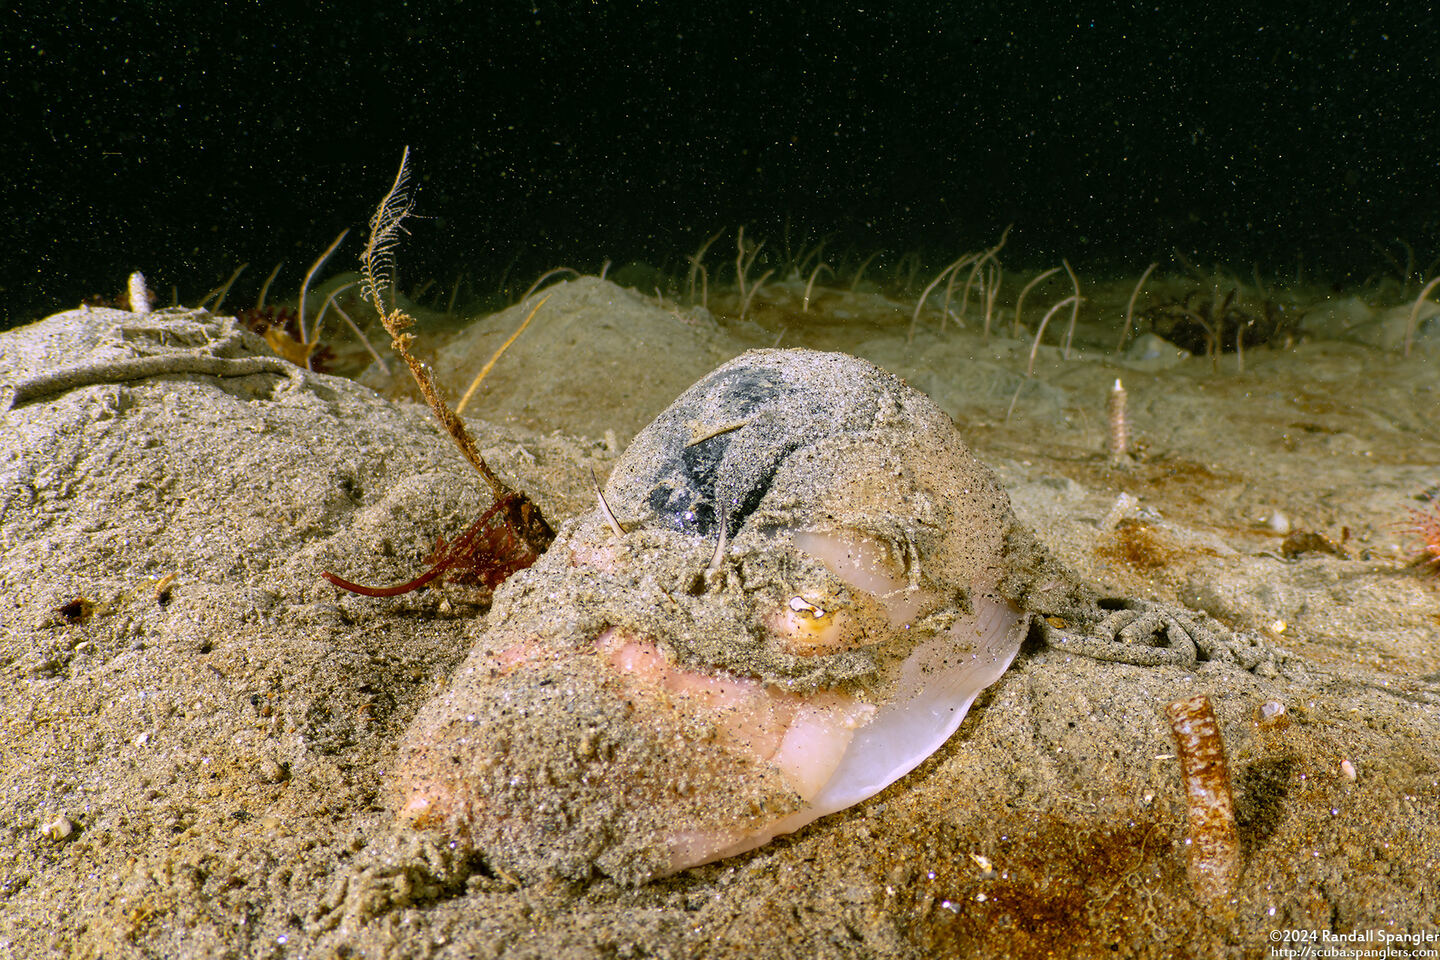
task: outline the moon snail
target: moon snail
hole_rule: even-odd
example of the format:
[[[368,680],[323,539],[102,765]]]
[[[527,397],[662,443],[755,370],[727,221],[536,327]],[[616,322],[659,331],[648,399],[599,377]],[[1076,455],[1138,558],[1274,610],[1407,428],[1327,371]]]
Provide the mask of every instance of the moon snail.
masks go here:
[[[1017,651],[1029,618],[997,591],[1006,571],[1003,546],[1014,519],[998,481],[967,452],[950,420],[925,397],[867,362],[839,354],[774,350],[749,352],[703,377],[638,434],[612,472],[597,509],[564,525],[549,552],[501,586],[473,649],[444,692],[420,710],[401,746],[389,790],[399,818],[415,827],[445,831],[506,871],[528,879],[606,874],[633,884],[750,850],[873,795],[914,769],[954,734],[978,693],[1005,673]]]

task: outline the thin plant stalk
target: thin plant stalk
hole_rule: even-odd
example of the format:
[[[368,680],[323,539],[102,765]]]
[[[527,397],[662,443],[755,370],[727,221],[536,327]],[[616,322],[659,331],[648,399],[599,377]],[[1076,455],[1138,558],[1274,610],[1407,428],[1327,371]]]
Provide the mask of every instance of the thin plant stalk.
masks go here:
[[[963,288],[959,316],[962,322],[968,314],[968,306],[971,290],[987,254],[981,254],[971,263],[966,282]]]
[[[913,288],[916,276],[923,265],[920,252],[916,250],[900,259],[895,268],[896,278],[900,291],[905,291]],[[902,279],[900,274],[908,268],[908,274]]]
[[[311,364],[314,351],[319,344],[324,317],[329,308],[333,305],[339,308],[334,299],[341,293],[357,285],[359,281],[355,281],[337,287],[330,292],[317,314],[315,319],[312,339],[305,342],[306,349],[306,369],[312,369]],[[361,339],[370,347],[362,332]],[[373,347],[370,353],[374,354]],[[359,332],[357,327],[355,332]]]
[[[745,300],[745,275],[749,265],[746,261],[745,256],[746,251],[743,239],[744,224],[737,228],[737,254],[735,262],[737,277],[737,289],[742,305]]]
[[[1117,348],[1117,353],[1121,351],[1127,341],[1133,322],[1134,307],[1142,288],[1154,269],[1158,266],[1158,262],[1152,262],[1147,268],[1137,282],[1128,301],[1121,336]]]
[[[1062,350],[1062,359],[1069,361],[1073,335],[1078,318],[1078,312],[1082,300],[1077,276],[1066,260],[1062,259],[1062,264],[1069,275],[1074,289],[1074,303]]]
[[[711,245],[725,232],[724,227],[704,241],[694,254],[688,257],[690,268],[687,279],[689,301],[693,305],[694,301],[695,283],[697,273],[704,270],[702,262],[705,255]],[[702,306],[705,305],[702,299]]]
[[[303,279],[299,297],[298,316],[299,335],[302,342],[309,342],[306,332],[305,319],[305,304],[307,288],[314,275],[333,253],[348,234],[350,228],[345,228],[311,266]]]
[[[1061,270],[1059,266],[1039,274],[1023,287],[1017,299],[1012,333],[1013,337],[1018,338],[1021,330],[1021,313],[1025,297],[1033,287],[1042,282]]]
[[[949,280],[946,285],[945,294],[941,313],[942,319],[941,330],[943,334],[950,312],[950,305],[952,301],[955,284],[959,274],[959,269],[981,254],[971,254],[952,265]],[[963,327],[964,312],[963,308],[959,319]]]
[[[1400,238],[1396,238],[1396,242],[1406,251],[1406,261],[1403,266],[1387,247],[1379,242],[1375,237],[1367,235],[1366,238],[1377,251],[1390,263],[1400,280],[1403,292],[1408,292],[1415,267],[1415,258],[1413,247],[1407,242]]]
[[[748,311],[751,302],[766,281],[775,271],[772,269],[765,271],[751,287],[742,300],[738,319],[743,321]]]
[[[1272,294],[1262,278],[1258,262],[1252,262],[1252,277],[1256,286],[1258,296],[1263,300],[1267,300],[1272,299]]]
[[[1000,288],[1000,282],[1003,272],[998,260],[993,260],[987,267],[987,281],[985,289],[985,308],[983,328],[983,340],[988,341],[995,304]]]
[[[802,302],[802,313],[808,312],[812,293],[815,283],[822,270],[828,272],[834,277],[834,271],[826,264],[822,262],[818,264],[811,273],[806,285]]]
[[[1412,306],[1407,322],[1404,344],[1404,356],[1408,357],[1411,351],[1415,334],[1418,328],[1418,319],[1421,306],[1428,296],[1440,283],[1440,276],[1430,280],[1421,290]]]
[[[257,311],[263,311],[266,298],[269,289],[283,265],[283,260],[275,266],[262,285],[259,295],[256,308]]]
[[[761,250],[766,245],[764,241],[747,247],[743,240],[743,225],[738,228],[737,239],[737,245],[738,251],[736,261],[738,291],[742,305],[742,317],[743,315],[743,305],[749,301],[745,281],[749,270],[755,263]]]
[[[1003,422],[1008,423],[1010,419],[1025,381],[1021,380],[1017,385],[1006,411]]]
[[[1238,291],[1238,287],[1228,294],[1222,303],[1218,297],[1219,279],[1217,271],[1217,278],[1212,287],[1212,297],[1210,303],[1210,316],[1213,326],[1213,335],[1211,356],[1212,364],[1212,371],[1218,373],[1219,369],[1218,358],[1223,349],[1223,341],[1224,319]]]
[[[445,312],[446,316],[453,316],[454,312],[454,308],[458,295],[458,293],[464,274],[462,270],[457,276],[452,286],[451,292],[447,302],[447,306]]]
[[[1027,378],[1032,377],[1035,360],[1043,334],[1050,320],[1057,311],[1077,300],[1078,296],[1072,296],[1060,301],[1051,307],[1044,316],[1036,332],[1029,355],[1026,374]]]
[[[1187,258],[1179,248],[1176,246],[1172,248],[1172,253],[1186,273],[1190,274],[1192,278],[1199,282],[1205,282],[1207,278],[1203,272],[1192,262]]]
[[[1414,250],[1411,244],[1402,238],[1397,238],[1397,242],[1403,247],[1406,253],[1406,262],[1404,275],[1403,279],[1404,289],[1408,290],[1411,282],[1411,278],[1415,275],[1415,268],[1416,260]]]
[[[1207,319],[1195,310],[1187,308],[1182,311],[1202,326],[1206,333],[1206,355],[1212,360],[1212,372],[1218,372],[1217,346],[1219,334],[1215,323],[1213,302],[1212,298],[1211,309],[1211,317]]]
[[[972,255],[965,255],[948,265],[924,288],[913,312],[912,318],[907,337],[907,343],[913,342],[920,314],[929,295],[939,283],[967,262]]]
[[[199,305],[202,309],[211,296],[216,296],[216,301],[210,312],[218,314],[222,309],[224,300],[229,290],[242,272],[248,267],[248,263],[242,263],[219,288],[206,295]]]
[[[1006,227],[997,243],[980,254],[973,264],[962,293],[962,300],[960,312],[961,321],[968,315],[968,305],[971,287],[975,282],[981,268],[989,261],[994,259],[999,250],[1003,248],[1013,227],[1012,223]]]
[[[497,286],[497,292],[503,296],[508,285],[510,273],[515,267],[523,254],[523,250],[517,250],[511,260],[507,263],[500,276]]]
[[[869,264],[883,251],[878,249],[862,261],[853,276],[849,288],[850,292],[855,292],[862,277]]]
[[[390,376],[390,368],[383,358],[373,346],[360,328],[338,302],[333,302],[333,307],[360,340],[385,375]]]
[[[818,242],[813,249],[807,251],[802,248],[801,255],[794,268],[795,276],[801,275],[804,271],[806,266],[813,257],[817,260],[817,267],[820,262],[820,257],[826,244],[830,238],[826,236]]]
[[[540,309],[551,296],[547,295],[538,302],[531,310],[522,323],[510,336],[492,355],[476,376],[455,408],[456,416],[460,415],[482,382],[503,354],[528,326]]]
[[[701,303],[702,309],[708,310],[708,271],[703,265],[697,263],[698,272],[701,282]],[[692,293],[691,301],[693,305],[693,288]]]
[[[739,225],[737,233],[737,254],[735,264],[737,279],[737,290],[742,306],[742,316],[745,297],[745,287],[744,280],[747,267],[744,261],[743,225]]]
[[[579,271],[568,267],[558,267],[550,270],[541,275],[522,296],[518,302],[523,302],[531,296],[546,280],[555,275],[562,273],[570,273],[580,277]]]

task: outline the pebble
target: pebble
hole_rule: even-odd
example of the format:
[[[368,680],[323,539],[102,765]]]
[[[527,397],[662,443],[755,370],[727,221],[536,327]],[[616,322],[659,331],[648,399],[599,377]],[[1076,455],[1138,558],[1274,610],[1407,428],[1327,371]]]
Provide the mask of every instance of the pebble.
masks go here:
[[[281,782],[287,778],[287,771],[284,765],[272,758],[267,757],[261,760],[258,767],[258,773],[263,782],[274,784]]]

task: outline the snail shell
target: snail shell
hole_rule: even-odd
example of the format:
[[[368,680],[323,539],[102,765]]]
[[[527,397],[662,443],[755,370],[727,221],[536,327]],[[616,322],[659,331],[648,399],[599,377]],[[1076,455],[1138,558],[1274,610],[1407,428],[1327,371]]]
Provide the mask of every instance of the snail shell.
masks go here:
[[[998,593],[1012,513],[997,480],[966,451],[949,419],[924,396],[865,361],[839,354],[774,350],[749,352],[705,376],[637,435],[609,478],[604,499],[622,532],[618,536],[601,508],[566,525],[545,557],[501,586],[478,643],[445,692],[422,708],[405,737],[391,787],[399,816],[417,826],[444,829],[478,849],[497,866],[527,878],[608,874],[632,883],[743,852],[874,794],[918,765],[956,730],[977,693],[1007,669],[1025,632],[1026,618]]]

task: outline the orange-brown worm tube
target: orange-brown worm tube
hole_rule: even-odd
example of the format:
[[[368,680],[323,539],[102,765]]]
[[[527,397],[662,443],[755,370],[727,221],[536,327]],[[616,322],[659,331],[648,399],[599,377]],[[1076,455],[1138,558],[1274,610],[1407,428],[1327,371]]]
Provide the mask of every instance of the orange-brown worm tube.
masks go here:
[[[1223,742],[1211,704],[1206,696],[1198,695],[1170,704],[1167,709],[1186,793],[1188,830],[1186,843],[1188,876],[1197,898],[1206,904],[1219,904],[1227,900],[1235,889],[1241,868],[1241,860],[1232,793]]]

